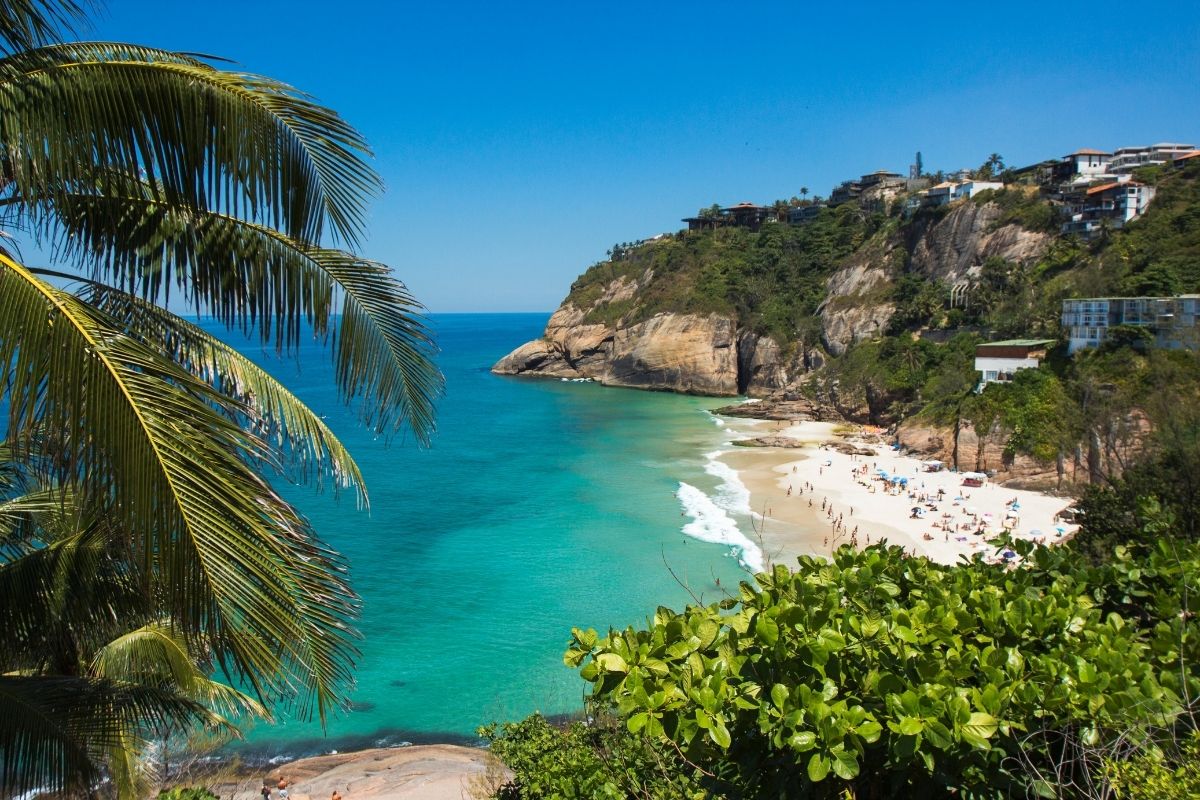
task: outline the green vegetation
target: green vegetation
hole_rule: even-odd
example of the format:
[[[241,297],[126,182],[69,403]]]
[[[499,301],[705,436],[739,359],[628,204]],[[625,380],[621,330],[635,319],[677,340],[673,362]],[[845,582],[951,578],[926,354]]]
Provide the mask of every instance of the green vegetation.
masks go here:
[[[538,718],[486,732],[518,777],[501,797],[672,796],[859,798],[924,797],[1088,796],[1069,789],[1106,779],[1084,753],[1113,752],[1116,742],[1146,742],[1142,759],[1110,759],[1106,769],[1116,787],[1132,787],[1142,774],[1164,775],[1153,741],[1174,726],[1191,727],[1189,701],[1200,689],[1200,640],[1195,621],[1200,545],[1158,539],[1138,553],[1121,549],[1105,564],[1092,565],[1068,547],[1049,549],[1013,544],[1026,561],[1018,570],[977,560],[954,568],[904,556],[899,548],[877,545],[860,552],[844,547],[829,560],[802,557],[795,572],[779,566],[741,586],[735,598],[678,613],[660,608],[648,628],[609,632],[575,631],[565,659],[591,684],[594,707],[611,710],[624,726],[575,724],[559,732]],[[1172,529],[1173,519],[1151,501],[1145,504],[1149,540]],[[643,754],[641,759],[610,756],[615,752]]]
[[[1115,800],[1190,800],[1200,796],[1200,733],[1194,732],[1189,740],[1168,757],[1161,754],[1143,754],[1125,761],[1114,760],[1107,763],[1107,776],[1113,787]]]
[[[880,215],[867,215],[850,204],[823,211],[814,222],[800,226],[769,224],[757,233],[741,228],[723,228],[698,234],[684,234],[621,251],[620,256],[592,266],[573,285],[566,301],[590,310],[586,322],[612,323],[622,319],[630,325],[662,311],[704,314],[714,312],[733,315],[744,328],[772,336],[785,345],[810,332],[809,344],[816,344],[811,321],[825,293],[825,281],[842,260],[855,251],[888,222]],[[602,301],[604,291],[612,280],[639,281],[636,299]]]
[[[555,726],[536,713],[520,722],[482,727],[478,732],[489,744],[493,755],[513,771],[515,777],[499,793],[500,798],[609,798],[613,800],[632,797],[662,799],[705,796],[702,786],[676,750],[659,741],[629,734],[624,722],[601,709],[594,707],[587,723],[576,721],[563,726]]]
[[[1041,366],[975,392],[974,345],[999,338],[1056,337],[1063,296],[1200,290],[1200,164],[1155,175],[1160,193],[1150,211],[1124,229],[1089,244],[1057,236],[1039,259],[1021,265],[993,257],[981,265],[964,307],[947,308],[948,287],[911,272],[905,254],[947,211],[924,208],[903,221],[866,220],[854,258],[884,266],[892,280],[847,304],[894,303],[896,311],[887,330],[855,344],[805,379],[804,393],[829,400],[848,417],[888,422],[915,415],[946,427],[974,426],[981,451],[957,454],[963,464],[981,460],[985,440],[1001,444],[1005,462],[1023,455],[1059,467],[1060,479],[1090,484],[1078,505],[1083,527],[1072,543],[1051,549],[1001,541],[1020,555],[1019,567],[974,561],[948,568],[879,544],[860,552],[844,547],[830,559],[801,558],[794,571],[778,565],[718,604],[659,610],[645,626],[600,634],[576,629],[564,660],[592,685],[588,713],[601,722],[556,729],[540,719],[509,727],[495,739],[501,759],[521,766],[506,798],[584,797],[581,780],[627,796],[772,798],[1003,797],[1092,798],[1190,797],[1196,794],[1200,745],[1195,733],[1200,691],[1200,585],[1200,361],[1195,352],[1156,350],[1141,327],[1117,328],[1104,346],[1069,358],[1060,344]],[[988,192],[974,201],[999,204],[1001,222],[1048,233],[1058,231],[1058,213],[1032,190]],[[751,263],[744,252],[722,254],[722,281],[703,296],[714,310],[734,308]],[[719,230],[657,245],[707,253],[723,244],[749,249],[766,234]],[[805,330],[822,288],[790,307],[788,324]],[[639,761],[606,757],[616,751],[655,755]],[[832,273],[823,262],[811,278]]]
[[[16,247],[0,249],[0,389],[7,441],[0,458],[0,768],[0,795],[17,795],[35,787],[83,797],[107,777],[106,791],[127,798],[147,795],[140,756],[150,739],[162,743],[200,731],[229,737],[242,715],[266,715],[275,703],[323,719],[342,703],[354,668],[357,602],[340,559],[268,482],[273,476],[330,482],[364,497],[359,468],[321,420],[249,359],[161,306],[167,297],[259,337],[263,345],[290,352],[306,325],[329,344],[342,396],[357,403],[367,423],[385,435],[408,423],[421,439],[428,435],[439,382],[419,307],[387,267],[333,246],[361,241],[367,199],[379,189],[364,140],[335,113],[270,78],[222,70],[192,55],[116,43],[61,43],[59,35],[83,24],[83,3],[4,3],[0,21],[0,170],[5,175],[0,231],[24,236],[76,271],[66,274],[19,264]]]

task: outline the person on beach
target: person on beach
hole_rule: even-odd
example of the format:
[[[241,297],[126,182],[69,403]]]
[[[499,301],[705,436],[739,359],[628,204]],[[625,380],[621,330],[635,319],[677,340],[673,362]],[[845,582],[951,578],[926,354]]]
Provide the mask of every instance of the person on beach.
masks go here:
[[[271,796],[271,789],[268,781],[264,780],[261,790],[261,793],[263,800],[270,800]]]
[[[331,800],[342,800],[342,795],[335,789],[334,789],[331,796]]]
[[[289,796],[288,786],[289,786],[291,782],[281,775],[278,782],[277,787],[279,797],[283,800],[287,800]]]

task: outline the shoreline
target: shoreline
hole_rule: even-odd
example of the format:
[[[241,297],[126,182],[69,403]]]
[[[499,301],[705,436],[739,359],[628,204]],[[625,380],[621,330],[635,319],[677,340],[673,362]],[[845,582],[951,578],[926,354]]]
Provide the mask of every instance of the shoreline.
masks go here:
[[[282,776],[289,780],[289,800],[325,800],[336,790],[350,800],[460,800],[477,796],[486,797],[485,787],[496,786],[507,776],[506,770],[493,759],[487,749],[448,744],[427,744],[367,749],[302,758],[279,765],[261,767],[234,765],[213,771],[206,779],[199,777],[182,781],[180,785],[207,785],[221,797],[233,800],[262,800],[261,788],[264,784],[275,787]]]
[[[1004,488],[986,481],[982,487],[963,487],[963,473],[948,471],[924,472],[923,460],[894,452],[890,446],[836,434],[855,426],[811,421],[787,423],[738,418],[724,420],[733,441],[768,435],[803,442],[802,446],[731,447],[715,457],[733,471],[749,495],[755,534],[769,562],[792,566],[799,555],[827,556],[840,545],[851,544],[861,547],[884,541],[943,564],[953,564],[978,553],[993,555],[996,548],[986,542],[1010,527],[1014,539],[1052,544],[1070,539],[1076,526],[1057,522],[1054,515],[1074,502],[1071,498],[1026,490]],[[890,494],[877,474],[880,469],[890,478],[903,477],[908,482],[904,489]],[[843,442],[853,445],[861,454],[851,455],[826,446]],[[921,508],[921,516],[913,517],[913,508]]]

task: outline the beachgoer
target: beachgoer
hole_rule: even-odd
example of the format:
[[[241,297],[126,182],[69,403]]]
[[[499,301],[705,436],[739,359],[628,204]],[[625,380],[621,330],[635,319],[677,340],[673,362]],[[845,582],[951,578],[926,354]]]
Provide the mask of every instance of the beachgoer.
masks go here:
[[[291,783],[285,777],[281,776],[278,781],[277,788],[279,797],[285,800],[289,797],[288,787]]]
[[[334,789],[331,796],[331,800],[342,800],[342,795],[335,789]]]
[[[792,492],[792,488],[790,484],[789,485],[786,492],[787,496],[791,496]]]
[[[261,789],[261,793],[263,800],[270,800],[272,791],[268,782],[264,780],[263,785]]]

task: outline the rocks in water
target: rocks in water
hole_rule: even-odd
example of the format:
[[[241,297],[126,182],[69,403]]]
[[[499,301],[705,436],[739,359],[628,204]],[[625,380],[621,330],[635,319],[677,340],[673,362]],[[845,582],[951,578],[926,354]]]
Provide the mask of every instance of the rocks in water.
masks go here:
[[[584,322],[585,312],[568,304],[557,310],[550,320],[542,339],[527,343],[503,358],[492,369],[499,374],[578,378],[590,378],[607,385],[709,395],[735,395],[739,393],[737,333],[733,320],[723,316],[662,313],[628,327],[612,327]]]
[[[757,402],[736,404],[715,409],[712,413],[724,416],[746,418],[787,421],[839,421],[843,418],[835,409],[789,393],[780,393]]]

